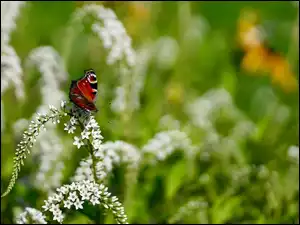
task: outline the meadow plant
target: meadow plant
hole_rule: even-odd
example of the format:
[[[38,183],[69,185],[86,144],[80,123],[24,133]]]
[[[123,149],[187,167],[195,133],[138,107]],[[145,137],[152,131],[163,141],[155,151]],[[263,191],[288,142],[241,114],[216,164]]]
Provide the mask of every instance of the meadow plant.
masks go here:
[[[47,212],[51,212],[53,219],[61,223],[63,222],[64,216],[62,212],[61,208],[65,208],[70,209],[73,205],[76,210],[83,208],[83,204],[85,200],[93,205],[97,205],[101,204],[105,209],[111,210],[118,224],[127,224],[127,218],[124,212],[124,209],[116,196],[111,196],[111,194],[106,190],[109,189],[102,184],[100,185],[93,181],[87,180],[82,180],[78,182],[74,182],[69,185],[63,185],[62,187],[58,188],[56,193],[48,198],[42,208]]]
[[[101,163],[102,157],[96,159],[95,155],[99,156],[102,152],[101,151],[102,137],[99,125],[92,116],[86,117],[86,115],[82,116],[82,110],[74,106],[69,106],[62,100],[60,111],[50,104],[50,113],[46,114],[47,115],[37,114],[36,121],[32,121],[27,131],[24,132],[23,139],[18,146],[14,160],[13,174],[7,189],[2,195],[2,198],[9,193],[13,187],[17,179],[22,166],[31,149],[42,129],[46,129],[45,127],[46,123],[50,121],[54,124],[60,123],[60,120],[64,117],[71,115],[69,123],[65,124],[69,133],[70,130],[74,131],[78,127],[82,130],[81,137],[74,136],[74,144],[78,149],[82,146],[87,145],[92,158],[94,180],[98,181],[96,174],[96,160]],[[69,209],[73,204],[76,209],[82,209],[83,200],[88,200],[94,205],[99,204],[103,205],[105,209],[110,209],[118,223],[126,223],[127,219],[123,208],[116,197],[110,197],[111,193],[107,192],[107,188],[90,180],[82,180],[68,185],[64,185],[57,189],[57,193],[52,196],[50,196],[43,207],[44,211],[49,211],[53,214],[50,220],[55,220],[61,223],[63,222],[64,216],[60,208],[60,204],[63,204],[63,207]],[[33,221],[43,221],[43,216],[34,209],[27,210],[19,216],[18,222],[28,222],[26,216],[31,216]],[[86,139],[89,143],[83,143]]]

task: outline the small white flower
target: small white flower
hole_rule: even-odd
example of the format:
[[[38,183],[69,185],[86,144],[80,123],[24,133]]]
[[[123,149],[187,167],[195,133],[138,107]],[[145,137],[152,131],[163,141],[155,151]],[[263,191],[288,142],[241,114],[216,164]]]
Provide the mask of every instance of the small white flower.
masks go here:
[[[61,211],[57,212],[59,213],[54,214],[53,220],[55,220],[59,222],[60,223],[63,221],[64,217]]]
[[[94,139],[102,139],[103,138],[100,131],[98,130],[92,130],[92,135]]]
[[[49,210],[50,211],[54,213],[55,212],[60,211],[59,206],[58,204],[52,204]]]
[[[93,195],[90,200],[90,202],[94,205],[100,204],[99,199],[99,198]]]
[[[66,123],[64,124],[65,126],[64,130],[68,132],[69,133],[74,133],[74,132],[76,129],[76,127],[70,123]]]
[[[58,202],[62,201],[64,197],[62,193],[58,193],[60,194],[55,194],[54,196],[54,200]]]
[[[84,189],[81,193],[80,191],[80,194],[82,198],[80,199],[84,200],[88,200],[90,197],[91,193],[86,190],[88,189]]]
[[[81,195],[81,193],[86,191],[86,187],[83,185],[78,185],[77,189],[80,193]],[[80,170],[80,167],[79,168]]]
[[[92,128],[98,128],[98,125],[96,121],[93,117],[91,117],[89,122],[89,126]]]
[[[54,200],[55,201],[53,196],[55,195],[53,195],[48,198],[48,202],[52,204],[53,202],[54,204]]]
[[[61,187],[56,189],[57,191],[63,194],[66,194],[68,192],[68,188],[64,186]]]
[[[100,197],[101,193],[102,195],[102,191],[101,191],[97,188],[95,188],[93,191],[94,196],[96,197]]]
[[[72,182],[70,186],[69,187],[70,190],[76,190],[78,188],[75,182]]]
[[[92,144],[95,149],[99,149],[101,145],[101,140],[97,139],[93,140]]]
[[[95,186],[95,182],[91,180],[87,180],[88,182],[87,184],[86,182],[86,187],[88,190],[92,190]]]
[[[65,200],[64,203],[64,207],[70,209],[73,204],[74,203],[68,200]]]
[[[90,132],[89,132],[85,130],[81,133],[81,138],[84,139],[89,139]]]
[[[66,101],[61,101],[61,108],[64,108],[66,105]]]
[[[44,200],[45,203],[42,207],[45,211],[49,210],[51,205],[48,201]]]
[[[75,201],[74,205],[77,211],[77,209],[82,209],[83,209],[83,208],[82,204],[85,202],[81,201],[77,198],[76,203]]]
[[[73,126],[74,125],[78,124],[78,122],[76,118],[75,117],[71,117],[70,122]]]
[[[75,193],[77,192],[71,192],[68,197],[68,201],[69,200],[73,202],[75,202],[78,198],[77,194]]]
[[[75,147],[76,145],[78,149],[82,146],[84,145],[84,144],[81,139],[75,136],[74,139],[73,145],[74,143]]]
[[[105,187],[103,184],[102,184],[100,184],[99,188],[101,191],[106,188]]]

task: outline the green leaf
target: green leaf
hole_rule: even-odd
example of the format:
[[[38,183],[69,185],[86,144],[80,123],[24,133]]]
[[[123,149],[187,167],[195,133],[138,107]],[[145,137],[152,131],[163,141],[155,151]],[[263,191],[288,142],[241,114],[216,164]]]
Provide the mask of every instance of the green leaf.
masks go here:
[[[236,208],[236,207],[240,205],[242,199],[239,197],[221,197],[221,199],[217,200],[215,204],[213,206],[211,210],[212,210],[212,223],[215,224],[222,224],[227,222],[230,218],[230,217],[234,217],[234,211]]]
[[[185,161],[180,161],[182,162],[179,162],[173,166],[166,180],[166,198],[168,199],[172,198],[177,191],[183,183],[185,179],[184,178],[186,175],[186,170],[187,170]]]

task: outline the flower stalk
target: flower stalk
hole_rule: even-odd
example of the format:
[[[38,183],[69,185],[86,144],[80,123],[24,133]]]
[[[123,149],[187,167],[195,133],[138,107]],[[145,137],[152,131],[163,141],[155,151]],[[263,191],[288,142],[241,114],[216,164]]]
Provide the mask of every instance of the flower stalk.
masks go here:
[[[95,182],[97,183],[99,182],[96,172],[96,162],[97,160],[94,154],[94,152],[93,147],[89,139],[87,142],[87,147],[92,159],[93,175]],[[79,121],[79,125],[80,125],[82,131],[84,131],[84,127],[83,123]]]

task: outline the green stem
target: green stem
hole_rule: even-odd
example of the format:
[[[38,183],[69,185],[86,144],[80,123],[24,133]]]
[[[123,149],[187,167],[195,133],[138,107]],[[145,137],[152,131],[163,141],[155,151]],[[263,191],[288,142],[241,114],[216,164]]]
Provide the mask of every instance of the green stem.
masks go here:
[[[97,178],[96,171],[96,162],[97,160],[94,154],[93,147],[90,141],[88,139],[87,143],[87,147],[89,151],[90,155],[91,153],[92,161],[93,173],[94,179],[96,183],[99,183],[98,176]],[[84,126],[80,120],[78,120],[81,128],[83,132],[84,129]]]

